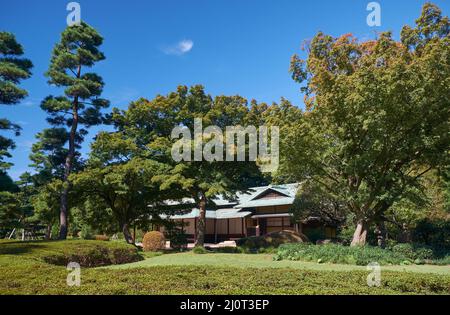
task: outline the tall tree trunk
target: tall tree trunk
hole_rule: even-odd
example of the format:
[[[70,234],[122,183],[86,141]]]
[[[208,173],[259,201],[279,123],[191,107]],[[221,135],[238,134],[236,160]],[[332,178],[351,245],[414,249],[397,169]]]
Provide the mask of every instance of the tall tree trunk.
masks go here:
[[[132,235],[131,234],[129,230],[128,224],[122,224],[122,231],[125,239],[128,244],[136,245]]]
[[[73,120],[69,136],[69,149],[67,157],[66,157],[64,173],[64,185],[62,193],[60,199],[60,226],[59,239],[67,239],[68,223],[68,195],[70,187],[69,177],[71,172],[75,155],[75,142],[78,124],[78,99],[77,95],[74,99],[72,111]],[[81,73],[81,67],[79,65],[77,73],[77,78],[79,78]]]
[[[364,246],[366,243],[368,224],[365,220],[360,220],[357,222],[357,226],[353,236],[353,239],[351,243],[351,246]]]
[[[196,239],[195,246],[199,246],[203,247],[204,245],[205,236],[206,224],[206,197],[202,192],[201,195],[199,203],[199,218],[197,226],[197,235]]]

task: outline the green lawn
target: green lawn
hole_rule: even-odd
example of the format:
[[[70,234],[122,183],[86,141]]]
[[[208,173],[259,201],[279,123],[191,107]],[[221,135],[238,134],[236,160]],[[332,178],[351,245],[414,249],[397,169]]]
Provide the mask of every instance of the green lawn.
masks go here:
[[[364,268],[345,265],[332,265],[284,261],[278,262],[272,261],[270,255],[223,254],[205,254],[201,255],[190,253],[166,254],[158,256],[146,253],[147,259],[124,265],[91,268],[83,267],[81,271],[81,287],[69,287],[66,283],[68,272],[65,266],[52,264],[64,261],[59,259],[48,260],[49,256],[53,257],[82,259],[83,264],[104,263],[108,261],[112,263],[134,258],[135,253],[134,248],[118,242],[70,241],[40,242],[8,242],[0,241],[0,294],[184,294],[188,295],[193,294],[450,294],[450,275],[440,266],[410,266],[389,268],[405,268],[409,272],[402,272],[387,270],[382,272],[380,287],[367,287],[368,272]],[[415,271],[432,272],[437,273],[420,273]]]
[[[366,266],[361,266],[338,264],[320,264],[311,262],[293,261],[273,261],[272,254],[195,254],[191,252],[184,253],[157,255],[144,260],[128,264],[109,266],[104,268],[120,269],[129,268],[136,268],[158,266],[205,266],[203,265],[236,268],[234,267],[245,268],[287,268],[311,270],[336,271],[352,271],[357,270],[362,271],[366,270]],[[382,270],[423,273],[432,273],[444,275],[450,275],[450,266],[420,265],[409,265],[407,266],[381,266]]]

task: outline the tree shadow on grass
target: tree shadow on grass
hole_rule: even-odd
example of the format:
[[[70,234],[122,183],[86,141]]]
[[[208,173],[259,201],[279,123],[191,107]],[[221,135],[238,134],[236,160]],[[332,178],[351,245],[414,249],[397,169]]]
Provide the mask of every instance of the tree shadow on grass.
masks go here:
[[[0,243],[0,255],[21,255],[31,253],[36,250],[41,250],[47,248],[48,246],[43,244],[39,244],[39,241],[14,241],[10,242]]]

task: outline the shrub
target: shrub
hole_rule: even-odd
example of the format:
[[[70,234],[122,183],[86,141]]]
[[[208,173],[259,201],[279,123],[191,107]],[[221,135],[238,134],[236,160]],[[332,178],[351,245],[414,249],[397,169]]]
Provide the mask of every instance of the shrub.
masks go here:
[[[142,259],[135,247],[124,244],[115,244],[107,245],[101,242],[89,241],[91,242],[75,243],[70,243],[66,242],[67,245],[53,252],[43,255],[42,258],[46,263],[65,266],[70,262],[77,262],[83,267],[94,267],[128,263],[138,261]]]
[[[197,246],[193,248],[193,253],[198,254],[204,254],[211,253],[211,251],[210,251],[205,248],[201,246]]]
[[[213,250],[214,252],[221,253],[243,253],[244,251],[243,249],[239,247],[234,247],[229,246],[225,247],[219,247]]]
[[[83,225],[80,232],[80,237],[85,240],[90,240],[94,239],[94,236],[92,230],[88,225]]]
[[[167,237],[170,242],[170,247],[174,249],[179,250],[186,249],[188,245],[188,239],[186,234],[180,229],[176,228],[171,230],[167,233]]]
[[[258,252],[264,248],[276,248],[282,244],[291,243],[295,243],[308,242],[309,240],[305,235],[290,231],[282,231],[271,233],[263,236],[255,237],[257,236],[251,237],[243,238],[236,241],[237,245],[242,248],[246,251],[251,251]]]
[[[393,245],[392,250],[394,253],[398,253],[408,258],[408,259],[415,260],[417,259],[422,260],[430,259],[434,258],[433,251],[432,249],[426,246],[422,246],[414,245],[407,243],[403,243],[401,244]]]
[[[317,261],[320,259],[322,263],[338,263],[347,264],[366,265],[372,262],[376,262],[382,265],[391,264],[399,264],[408,259],[408,258],[401,254],[392,251],[370,246],[360,247],[352,247],[333,244],[320,245],[300,244],[287,244],[279,246],[277,253],[274,257],[274,260],[294,260]]]
[[[420,221],[416,226],[412,232],[412,236],[413,242],[417,243],[424,244],[435,247],[440,247],[450,249],[450,220],[438,219],[431,219],[427,218]]]
[[[144,235],[142,243],[144,251],[156,251],[165,249],[165,243],[166,243],[164,235],[161,232],[157,231],[150,231],[152,232],[148,232]]]

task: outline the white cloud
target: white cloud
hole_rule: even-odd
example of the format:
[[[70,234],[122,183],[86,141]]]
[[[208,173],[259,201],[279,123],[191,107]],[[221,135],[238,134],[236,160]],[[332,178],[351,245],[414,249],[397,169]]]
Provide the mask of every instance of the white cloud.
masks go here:
[[[189,39],[180,40],[177,44],[164,47],[162,49],[163,52],[168,55],[182,55],[191,51],[194,45],[193,41]]]

